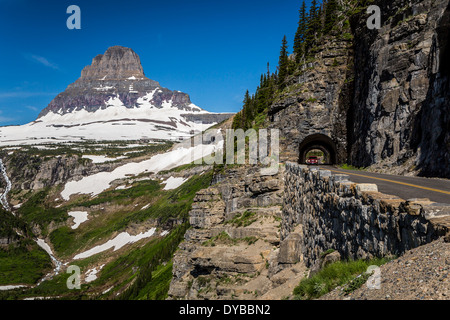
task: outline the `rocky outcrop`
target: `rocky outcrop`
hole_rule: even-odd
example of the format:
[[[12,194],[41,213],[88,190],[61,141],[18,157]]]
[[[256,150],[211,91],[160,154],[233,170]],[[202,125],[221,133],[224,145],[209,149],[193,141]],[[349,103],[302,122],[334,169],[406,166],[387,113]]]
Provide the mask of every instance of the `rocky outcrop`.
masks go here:
[[[292,163],[287,163],[286,168],[284,200],[281,239],[289,239],[292,230],[298,225],[302,225],[302,233],[298,240],[307,266],[313,266],[327,250],[336,250],[343,258],[360,259],[393,255],[401,255],[406,251],[437,239],[450,231],[450,207],[445,205],[433,203],[427,199],[410,199],[405,201],[396,196],[379,193],[376,184],[357,184],[350,181],[347,175],[333,174],[327,170],[317,170]]]
[[[118,163],[104,163],[96,164],[81,158],[76,155],[63,155],[56,157],[43,157],[35,155],[30,155],[29,153],[16,151],[13,155],[4,157],[5,165],[11,181],[11,190],[38,190],[47,187],[53,186],[64,183],[71,179],[80,179],[85,176],[100,172],[111,171],[120,164]]]
[[[228,170],[215,180],[222,180],[211,187],[197,193],[189,215],[192,228],[186,232],[185,239],[174,257],[173,277],[169,292],[170,299],[230,299],[281,298],[282,295],[289,295],[305,271],[296,247],[291,247],[288,240],[280,246],[279,229],[283,182],[281,174],[270,176],[262,176],[257,168],[241,168]]]
[[[93,59],[92,64],[84,68],[79,79],[68,86],[66,90],[55,97],[46,108],[41,111],[37,121],[50,112],[62,115],[78,110],[84,109],[89,112],[94,112],[108,107],[107,101],[117,98],[128,108],[139,108],[138,99],[143,98],[157,108],[161,108],[169,102],[171,106],[187,112],[195,113],[195,120],[203,123],[217,123],[229,118],[232,114],[198,114],[202,109],[192,104],[189,95],[180,91],[174,91],[161,87],[159,83],[146,77],[143,70],[139,57],[132,49],[120,46],[115,46],[107,49],[106,53],[98,55]],[[147,96],[151,93],[151,97]]]
[[[354,16],[352,20],[355,52],[355,90],[351,109],[353,113],[353,131],[351,135],[351,149],[349,161],[356,166],[372,166],[378,169],[387,169],[398,166],[404,167],[400,173],[414,172],[422,175],[450,178],[450,138],[448,105],[450,105],[450,74],[446,57],[449,51],[448,34],[450,27],[450,9],[448,0],[430,1],[415,0],[410,2],[400,1],[374,1],[381,8],[383,25],[380,30],[367,30],[363,14]]]
[[[380,1],[371,3],[380,7],[382,15],[382,29],[368,30],[366,23],[368,17],[365,8],[356,14],[351,13],[339,34],[324,37],[322,43],[314,49],[314,57],[307,61],[289,78],[287,87],[277,95],[269,109],[270,127],[280,129],[281,159],[305,163],[305,152],[314,147],[328,153],[328,163],[349,163],[358,167],[370,167],[370,170],[450,178],[450,136],[448,107],[450,103],[450,69],[447,57],[449,50],[450,9],[448,0]]]
[[[347,93],[352,75],[351,70],[353,61],[352,44],[350,39],[335,37],[337,38],[328,38],[324,45],[318,48],[314,58],[304,64],[294,75],[290,77],[289,84],[276,98],[269,111],[270,123],[269,128],[280,129],[280,141],[281,161],[299,161],[303,150],[302,144],[309,136],[320,135],[329,141],[317,145],[324,145],[330,154],[330,162],[345,162],[347,155],[347,127],[346,118],[348,106],[343,98]],[[320,142],[320,138],[312,140]]]
[[[103,55],[101,54],[97,55],[93,60],[91,65],[85,67],[82,71],[80,80],[96,80],[100,79],[107,80],[124,80],[128,78],[133,77],[140,79],[145,77],[139,56],[131,49],[120,46],[114,46],[109,48]]]

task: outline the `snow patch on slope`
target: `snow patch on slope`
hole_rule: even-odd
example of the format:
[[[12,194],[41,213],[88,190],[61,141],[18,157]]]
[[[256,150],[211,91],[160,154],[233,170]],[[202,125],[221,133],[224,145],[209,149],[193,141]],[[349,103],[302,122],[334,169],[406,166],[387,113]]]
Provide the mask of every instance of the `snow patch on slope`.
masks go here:
[[[88,155],[83,155],[82,158],[84,158],[92,160],[92,162],[96,164],[100,163],[104,163],[110,161],[114,161],[126,158],[126,156],[122,156],[114,158],[110,158],[106,156]]]
[[[101,172],[85,177],[78,181],[71,181],[66,184],[61,194],[62,198],[67,201],[72,195],[79,194],[89,194],[93,196],[97,195],[111,187],[111,183],[115,180],[119,179],[123,179],[132,175],[137,175],[141,173],[148,172],[158,173],[159,171],[171,169],[181,165],[190,163],[209,155],[223,147],[223,143],[216,144],[200,145],[188,148],[182,147],[173,150],[166,153],[156,155],[149,159],[136,163],[129,163],[118,167],[110,172]]]
[[[175,177],[177,178],[171,177],[161,183],[165,184],[165,187],[162,189],[165,190],[170,190],[175,189],[182,185],[184,182],[188,180],[181,177]]]
[[[194,121],[188,121],[183,115],[190,112],[173,107],[173,100],[163,101],[162,107],[158,108],[153,104],[152,100],[155,93],[162,90],[157,88],[142,97],[138,98],[135,107],[127,108],[120,99],[118,95],[111,97],[104,103],[105,108],[90,112],[81,107],[73,112],[62,114],[61,110],[50,112],[36,121],[20,126],[0,127],[0,146],[4,146],[21,144],[54,143],[89,140],[138,140],[142,139],[155,140],[180,140],[188,138],[197,133],[204,131],[215,123],[205,125]],[[192,103],[190,107],[195,114],[212,114],[209,112],[201,109]],[[128,129],[133,125],[133,130]]]
[[[88,214],[87,212],[77,211],[71,211],[73,212],[68,212],[68,215],[74,217],[74,225],[70,228],[74,229],[77,229],[81,223],[82,223],[88,220]]]
[[[116,251],[128,244],[134,243],[142,239],[148,238],[154,235],[156,228],[152,228],[144,233],[139,234],[134,236],[131,235],[127,232],[123,232],[118,235],[114,238],[101,245],[97,246],[77,255],[73,259],[75,260],[87,258],[98,253],[114,248],[114,251]]]

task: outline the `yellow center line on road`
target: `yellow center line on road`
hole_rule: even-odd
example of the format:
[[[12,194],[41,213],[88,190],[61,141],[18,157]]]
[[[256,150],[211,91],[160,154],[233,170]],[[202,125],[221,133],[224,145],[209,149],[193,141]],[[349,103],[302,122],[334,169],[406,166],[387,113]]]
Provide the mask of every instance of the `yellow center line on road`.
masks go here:
[[[353,175],[366,178],[379,180],[394,183],[408,186],[427,190],[441,193],[448,194],[450,195],[450,192],[448,191],[425,187],[407,183],[392,180],[381,178],[373,177],[354,173],[350,173],[326,168],[321,168],[319,169],[325,170],[329,170],[333,172],[349,175]]]

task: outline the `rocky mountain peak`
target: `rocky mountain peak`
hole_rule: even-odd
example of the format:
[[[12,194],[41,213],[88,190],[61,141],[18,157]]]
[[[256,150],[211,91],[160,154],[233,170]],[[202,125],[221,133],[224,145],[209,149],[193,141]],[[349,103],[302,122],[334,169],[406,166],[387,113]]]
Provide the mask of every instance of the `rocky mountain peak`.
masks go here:
[[[157,81],[147,78],[144,73],[139,57],[132,49],[120,46],[114,46],[107,49],[105,53],[94,57],[91,65],[84,67],[81,73],[81,77],[73,83],[69,84],[65,91],[57,95],[39,115],[33,126],[33,134],[35,138],[43,134],[47,136],[53,127],[52,137],[61,137],[75,139],[110,140],[163,139],[177,140],[186,138],[232,116],[230,113],[212,113],[202,109],[191,102],[189,95],[177,90],[172,90],[162,87]],[[122,130],[129,127],[133,125],[133,130]]]
[[[81,73],[81,80],[123,80],[131,78],[142,79],[146,78],[143,71],[139,56],[130,48],[119,46],[114,46],[107,49],[105,53],[97,55],[92,61],[92,64],[84,68]]]

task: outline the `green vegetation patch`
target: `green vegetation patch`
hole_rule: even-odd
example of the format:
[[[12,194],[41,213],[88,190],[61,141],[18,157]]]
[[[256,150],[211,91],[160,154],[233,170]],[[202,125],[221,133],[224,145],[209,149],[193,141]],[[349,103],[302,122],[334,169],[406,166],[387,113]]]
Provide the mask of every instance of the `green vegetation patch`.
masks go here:
[[[253,237],[237,238],[231,238],[229,234],[227,232],[223,231],[221,233],[202,243],[203,246],[210,247],[216,246],[216,244],[232,245],[236,245],[240,243],[244,242],[250,245],[254,244],[258,239],[257,237],[251,236]]]
[[[136,279],[133,283],[120,297],[120,299],[130,300],[141,299],[166,299],[171,279],[168,275],[171,271],[171,265],[170,261],[180,242],[184,239],[184,234],[189,226],[188,222],[176,228],[168,235],[162,239],[153,241],[109,264],[102,271],[99,281],[107,281],[116,275],[117,271],[124,270],[132,271],[133,275]],[[139,269],[133,272],[133,266],[139,266]]]
[[[241,214],[242,213],[237,214],[233,219],[226,221],[225,224],[231,224],[232,226],[239,227],[246,227],[250,225],[256,221],[257,217],[254,216],[256,215],[254,212],[246,211],[245,212]]]
[[[57,222],[64,222],[68,217],[66,210],[62,208],[55,208],[49,205],[46,201],[47,196],[51,188],[46,188],[33,194],[18,210],[19,216],[24,219],[25,222],[29,224],[37,224],[41,227],[44,236],[47,227],[52,221]]]
[[[34,284],[45,275],[46,271],[51,271],[52,265],[49,255],[30,239],[27,240],[21,241],[20,245],[12,244],[6,249],[0,249],[0,285],[23,284]]]
[[[359,275],[366,271],[369,266],[374,265],[379,266],[386,263],[392,259],[388,258],[376,258],[369,260],[339,261],[328,265],[310,278],[306,278],[301,280],[298,286],[294,289],[293,293],[295,299],[302,299],[304,300],[315,299],[331,291],[337,287],[350,283],[349,289],[346,289],[348,293],[365,283],[364,278],[356,281],[354,279]]]
[[[345,170],[365,170],[365,168],[361,167],[356,167],[352,165],[347,164],[343,164],[338,167]]]

